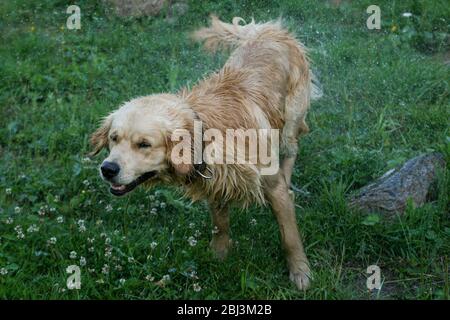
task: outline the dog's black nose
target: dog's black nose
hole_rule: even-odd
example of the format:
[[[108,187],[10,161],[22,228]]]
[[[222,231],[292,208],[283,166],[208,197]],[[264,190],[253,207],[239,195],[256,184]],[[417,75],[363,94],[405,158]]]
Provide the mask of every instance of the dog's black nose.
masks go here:
[[[112,162],[104,161],[101,167],[102,176],[103,175],[106,179],[111,179],[115,177],[119,173],[120,169],[120,168],[116,163]]]

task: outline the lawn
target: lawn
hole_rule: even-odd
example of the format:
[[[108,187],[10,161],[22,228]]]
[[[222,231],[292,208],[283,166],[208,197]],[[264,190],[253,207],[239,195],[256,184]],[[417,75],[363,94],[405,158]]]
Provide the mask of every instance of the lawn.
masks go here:
[[[342,1],[338,6],[325,1],[190,1],[186,14],[167,19],[165,12],[155,17],[119,18],[100,1],[75,1],[81,8],[81,30],[67,30],[66,25],[68,1],[11,0],[0,3],[0,270],[0,299],[395,299],[449,299],[450,217],[449,211],[450,115],[449,23],[450,11],[447,1],[378,1],[381,11],[381,30],[368,30],[366,26],[368,1]],[[97,173],[102,156],[89,160],[89,136],[97,126],[100,118],[130,98],[190,86],[223,64],[228,54],[210,55],[188,39],[189,32],[206,24],[211,11],[228,21],[234,16],[265,21],[282,16],[285,24],[309,48],[314,70],[322,83],[325,96],[313,104],[307,119],[311,132],[300,141],[300,154],[292,181],[303,191],[296,196],[297,217],[314,276],[311,290],[299,293],[289,281],[276,222],[269,209],[256,206],[247,211],[233,210],[231,232],[236,245],[225,263],[216,261],[208,247],[212,229],[205,203],[192,203],[174,189],[137,190],[123,198],[113,198]],[[370,217],[347,207],[346,196],[411,157],[431,151],[443,152],[448,167],[442,172],[427,204],[420,208],[409,207],[403,215]],[[366,288],[367,266],[376,264],[380,267],[383,284],[380,290],[370,293]],[[68,290],[66,267],[77,264],[81,269],[81,290]]]

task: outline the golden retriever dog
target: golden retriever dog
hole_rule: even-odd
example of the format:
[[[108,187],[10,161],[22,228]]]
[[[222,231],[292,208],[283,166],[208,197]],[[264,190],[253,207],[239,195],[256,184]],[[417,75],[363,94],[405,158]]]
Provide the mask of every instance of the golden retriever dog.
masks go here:
[[[270,206],[278,222],[283,246],[285,250],[291,279],[299,289],[305,289],[309,286],[311,274],[298,229],[292,192],[289,187],[298,149],[298,137],[309,130],[305,120],[311,100],[320,95],[320,90],[314,85],[305,48],[277,21],[245,24],[241,18],[235,17],[231,24],[223,22],[213,15],[211,25],[195,32],[192,36],[197,40],[202,41],[207,49],[214,50],[221,48],[234,50],[221,70],[202,80],[191,89],[184,89],[177,93],[165,93],[136,98],[126,103],[106,117],[100,127],[92,136],[93,154],[97,154],[102,148],[108,148],[109,154],[100,167],[101,177],[110,184],[110,193],[119,196],[126,194],[139,185],[152,186],[161,183],[179,186],[192,201],[205,200],[209,203],[214,231],[210,245],[218,258],[224,259],[232,244],[229,234],[229,208],[231,204],[245,207],[252,203]],[[174,149],[182,145],[192,150],[189,138],[195,135],[195,121],[201,122],[203,130],[213,129],[226,135],[227,130],[267,129],[280,131],[279,144],[280,167],[270,174],[262,174],[262,169],[268,164],[257,161],[245,163],[214,163],[203,161],[174,161]],[[218,144],[219,138],[201,142],[201,148]],[[214,149],[226,156],[236,148],[227,146],[223,149]],[[190,134],[174,140],[174,134],[181,131]],[[191,154],[182,159],[193,159]],[[251,143],[246,139],[245,148]],[[179,155],[186,156],[184,149]],[[271,146],[277,141],[271,140]]]

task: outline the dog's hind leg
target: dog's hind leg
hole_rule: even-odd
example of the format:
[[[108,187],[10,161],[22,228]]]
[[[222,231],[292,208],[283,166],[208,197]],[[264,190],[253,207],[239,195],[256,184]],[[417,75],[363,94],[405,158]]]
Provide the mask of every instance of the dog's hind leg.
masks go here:
[[[231,246],[231,240],[229,236],[229,213],[228,206],[225,204],[210,203],[210,207],[212,223],[213,224],[212,239],[210,245],[213,250],[215,255],[218,259],[223,260],[227,255]]]
[[[277,175],[272,177],[266,188],[266,198],[270,203],[274,214],[278,222],[283,246],[285,250],[290,274],[290,278],[296,285],[299,290],[306,289],[309,285],[311,275],[308,261],[305,255],[296,220],[294,203],[288,194],[288,188],[282,171],[279,171]]]
[[[309,89],[305,89],[303,90],[298,90],[293,94],[287,96],[285,110],[285,124],[283,130],[284,157],[281,164],[281,168],[284,174],[288,188],[291,184],[291,179],[298,151],[298,139],[299,135],[308,133],[309,129],[305,121],[307,110],[309,106]],[[294,195],[290,189],[290,191],[291,197]]]

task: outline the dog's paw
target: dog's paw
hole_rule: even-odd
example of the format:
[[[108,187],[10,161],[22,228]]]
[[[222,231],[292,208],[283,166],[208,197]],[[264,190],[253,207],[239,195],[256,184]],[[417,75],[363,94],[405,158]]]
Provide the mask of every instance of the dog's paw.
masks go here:
[[[230,239],[225,239],[215,240],[213,239],[210,243],[210,247],[211,247],[214,253],[215,258],[219,260],[224,260],[227,256],[231,248],[232,244],[232,240]]]
[[[307,264],[305,263],[301,263],[300,266],[290,271],[290,280],[295,284],[299,291],[300,290],[305,290],[309,288],[312,277],[311,272]]]

